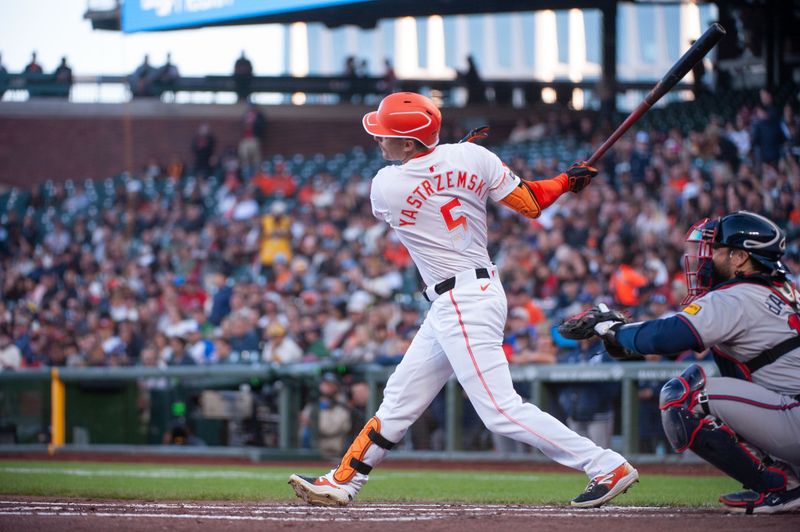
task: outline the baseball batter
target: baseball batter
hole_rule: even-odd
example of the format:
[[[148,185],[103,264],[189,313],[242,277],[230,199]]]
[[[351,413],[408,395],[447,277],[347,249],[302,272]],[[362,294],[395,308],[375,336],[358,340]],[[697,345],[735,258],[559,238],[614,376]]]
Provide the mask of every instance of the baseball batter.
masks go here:
[[[785,249],[785,236],[772,220],[751,212],[741,211],[717,218],[702,220],[692,227],[686,239],[696,249],[685,257],[684,266],[688,287],[687,306],[672,318],[629,324],[606,309],[595,308],[579,319],[595,319],[594,332],[603,338],[610,353],[625,356],[647,353],[669,354],[690,349],[700,352],[710,347],[722,377],[707,379],[700,365],[692,364],[681,376],[666,383],[660,394],[663,429],[675,451],[691,450],[744,485],[747,490],[721,496],[719,501],[734,510],[759,513],[791,512],[800,510],[800,345],[800,319],[797,289],[788,278],[788,270],[780,260]]]
[[[530,403],[525,403],[513,389],[508,365],[501,347],[507,311],[506,297],[496,269],[487,254],[487,200],[492,199],[533,219],[566,191],[578,192],[588,185],[597,170],[579,163],[554,178],[535,182],[520,181],[492,152],[472,143],[439,145],[440,111],[427,97],[413,93],[397,93],[387,96],[376,111],[363,117],[363,127],[375,138],[385,159],[401,163],[381,169],[372,182],[371,201],[374,215],[391,226],[410,253],[426,285],[423,295],[432,304],[420,329],[385,388],[383,401],[374,417],[368,421],[336,468],[320,478],[292,475],[289,481],[298,496],[311,505],[348,505],[366,482],[369,474],[433,400],[454,373],[486,426],[494,432],[533,445],[556,462],[586,472],[591,479],[585,491],[570,502],[575,507],[598,507],[624,491],[638,480],[638,473],[620,454],[601,448]]]

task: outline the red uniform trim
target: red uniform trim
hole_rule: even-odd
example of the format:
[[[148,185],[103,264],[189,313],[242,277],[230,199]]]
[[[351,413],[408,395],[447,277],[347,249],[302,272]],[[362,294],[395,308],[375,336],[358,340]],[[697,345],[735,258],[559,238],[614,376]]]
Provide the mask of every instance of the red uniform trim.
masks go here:
[[[665,410],[671,407],[676,406],[683,406],[687,398],[690,388],[688,382],[682,376],[678,376],[677,379],[682,383],[684,387],[684,391],[680,397],[661,406],[660,407],[661,410]]]
[[[676,313],[676,317],[685,323],[690,329],[690,330],[695,337],[699,344],[701,348],[699,352],[705,350],[705,345],[702,339],[696,329],[692,324],[686,317]]]
[[[731,362],[738,367],[743,374],[746,381],[752,381],[751,373],[748,367],[744,363],[725,353],[719,348],[715,346],[711,348],[712,352],[718,356]]]
[[[776,410],[780,411],[789,410],[800,407],[800,400],[786,405],[772,405],[736,396],[722,395],[708,395],[709,399],[737,402],[747,404],[756,407],[771,410]]]

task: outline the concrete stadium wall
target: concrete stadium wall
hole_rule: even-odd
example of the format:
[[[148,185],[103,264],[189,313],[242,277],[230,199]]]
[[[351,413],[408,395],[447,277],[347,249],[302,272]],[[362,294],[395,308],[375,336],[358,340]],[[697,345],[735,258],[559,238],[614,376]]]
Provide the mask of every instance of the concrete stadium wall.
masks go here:
[[[125,171],[139,171],[152,159],[164,166],[177,155],[188,165],[192,164],[191,139],[201,122],[208,122],[217,137],[217,155],[228,147],[235,148],[241,136],[241,119],[245,110],[244,105],[215,105],[171,104],[158,101],[136,100],[126,104],[82,104],[63,101],[33,100],[26,102],[0,102],[0,185],[25,187],[48,180],[103,178]],[[354,145],[371,145],[360,124],[360,117],[373,107],[346,105],[342,106],[261,106],[267,117],[267,131],[263,148],[265,157],[278,153],[286,155],[323,153],[328,154],[350,150]],[[495,141],[504,139],[519,111],[510,109],[472,110],[453,109],[445,112],[449,123],[486,121],[491,115]]]
[[[217,137],[217,155],[230,146],[235,149],[241,134],[240,120],[245,109],[241,106],[173,105],[156,102],[137,102],[120,106],[72,104],[66,102],[4,103],[0,107],[0,184],[26,186],[48,180],[102,178],[116,174],[123,170],[138,171],[153,158],[163,165],[176,156],[191,165],[191,140],[201,122],[208,122]],[[350,149],[353,145],[367,143],[358,119],[362,114],[352,108],[348,114],[330,112],[334,109],[325,109],[323,113],[315,113],[313,109],[285,107],[264,108],[268,122],[263,154],[332,153]]]

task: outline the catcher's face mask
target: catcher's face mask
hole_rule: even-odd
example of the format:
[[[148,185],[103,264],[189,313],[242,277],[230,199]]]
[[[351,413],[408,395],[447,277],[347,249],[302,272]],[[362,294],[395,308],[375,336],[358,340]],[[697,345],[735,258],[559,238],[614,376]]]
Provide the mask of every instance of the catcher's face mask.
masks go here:
[[[684,257],[684,270],[687,289],[687,294],[682,303],[687,304],[700,297],[710,290],[714,283],[714,271],[712,259],[713,250],[712,246],[717,232],[718,220],[705,218],[692,226],[686,235],[687,251]]]

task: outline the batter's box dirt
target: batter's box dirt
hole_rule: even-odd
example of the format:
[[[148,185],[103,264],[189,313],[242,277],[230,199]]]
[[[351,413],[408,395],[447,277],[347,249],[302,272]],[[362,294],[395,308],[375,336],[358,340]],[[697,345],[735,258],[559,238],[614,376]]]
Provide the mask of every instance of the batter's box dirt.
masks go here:
[[[758,531],[797,531],[800,515],[758,516],[730,515],[719,509],[700,509],[612,506],[589,510],[577,510],[566,507],[509,505],[372,503],[359,503],[347,508],[321,508],[295,504],[223,502],[173,502],[35,498],[8,497],[0,499],[0,530],[69,530],[82,531],[111,530],[115,532],[167,530],[218,530],[227,531],[304,530],[332,532],[415,530],[454,532],[475,532],[529,530],[596,532],[599,527],[617,532],[700,530],[707,532]]]

